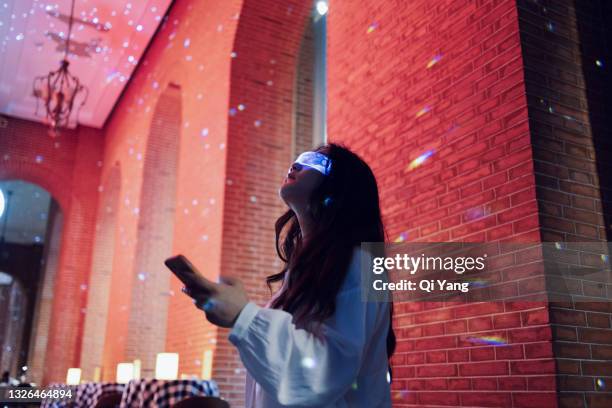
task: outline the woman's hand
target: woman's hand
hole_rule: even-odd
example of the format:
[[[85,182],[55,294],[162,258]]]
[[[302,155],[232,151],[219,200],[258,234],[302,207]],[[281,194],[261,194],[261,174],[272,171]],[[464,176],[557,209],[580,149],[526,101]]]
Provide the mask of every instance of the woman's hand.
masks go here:
[[[247,294],[240,280],[232,277],[220,277],[220,283],[215,283],[198,274],[197,282],[193,284],[183,288],[183,292],[190,296],[194,301],[195,305],[206,313],[207,320],[216,325],[222,327],[229,328],[233,327],[235,321],[244,307],[249,301]]]

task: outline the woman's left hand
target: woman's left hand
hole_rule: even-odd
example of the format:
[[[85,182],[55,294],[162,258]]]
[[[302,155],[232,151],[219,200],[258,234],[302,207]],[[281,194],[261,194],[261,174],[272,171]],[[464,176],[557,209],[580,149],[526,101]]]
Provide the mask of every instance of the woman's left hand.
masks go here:
[[[190,296],[194,301],[195,305],[206,313],[207,320],[220,327],[231,328],[240,313],[249,300],[248,296],[240,280],[232,277],[220,277],[220,283],[213,282],[199,275],[196,283],[183,288],[183,292]]]

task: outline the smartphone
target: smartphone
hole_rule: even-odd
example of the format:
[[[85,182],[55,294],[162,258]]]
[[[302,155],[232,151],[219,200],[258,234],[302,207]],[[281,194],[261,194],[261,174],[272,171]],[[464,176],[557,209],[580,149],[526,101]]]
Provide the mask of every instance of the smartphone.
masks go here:
[[[185,256],[179,254],[179,255],[167,259],[163,262],[186,286],[197,284],[197,276],[199,273],[197,270],[189,261]]]

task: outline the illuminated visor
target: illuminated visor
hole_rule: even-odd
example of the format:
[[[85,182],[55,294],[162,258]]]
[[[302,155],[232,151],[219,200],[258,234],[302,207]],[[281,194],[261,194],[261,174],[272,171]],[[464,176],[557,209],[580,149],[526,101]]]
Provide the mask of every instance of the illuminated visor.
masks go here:
[[[304,166],[318,171],[324,175],[329,175],[331,168],[331,161],[328,157],[321,153],[317,152],[308,151],[303,153],[299,155],[295,162],[300,164]]]

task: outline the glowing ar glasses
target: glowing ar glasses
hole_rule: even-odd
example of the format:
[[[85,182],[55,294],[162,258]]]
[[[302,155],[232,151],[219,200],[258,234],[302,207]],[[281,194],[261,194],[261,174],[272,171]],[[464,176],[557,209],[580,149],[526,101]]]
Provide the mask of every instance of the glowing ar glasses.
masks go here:
[[[301,164],[301,165],[318,171],[324,175],[329,175],[331,168],[331,159],[321,153],[317,152],[308,151],[303,153],[299,155],[295,162]]]

